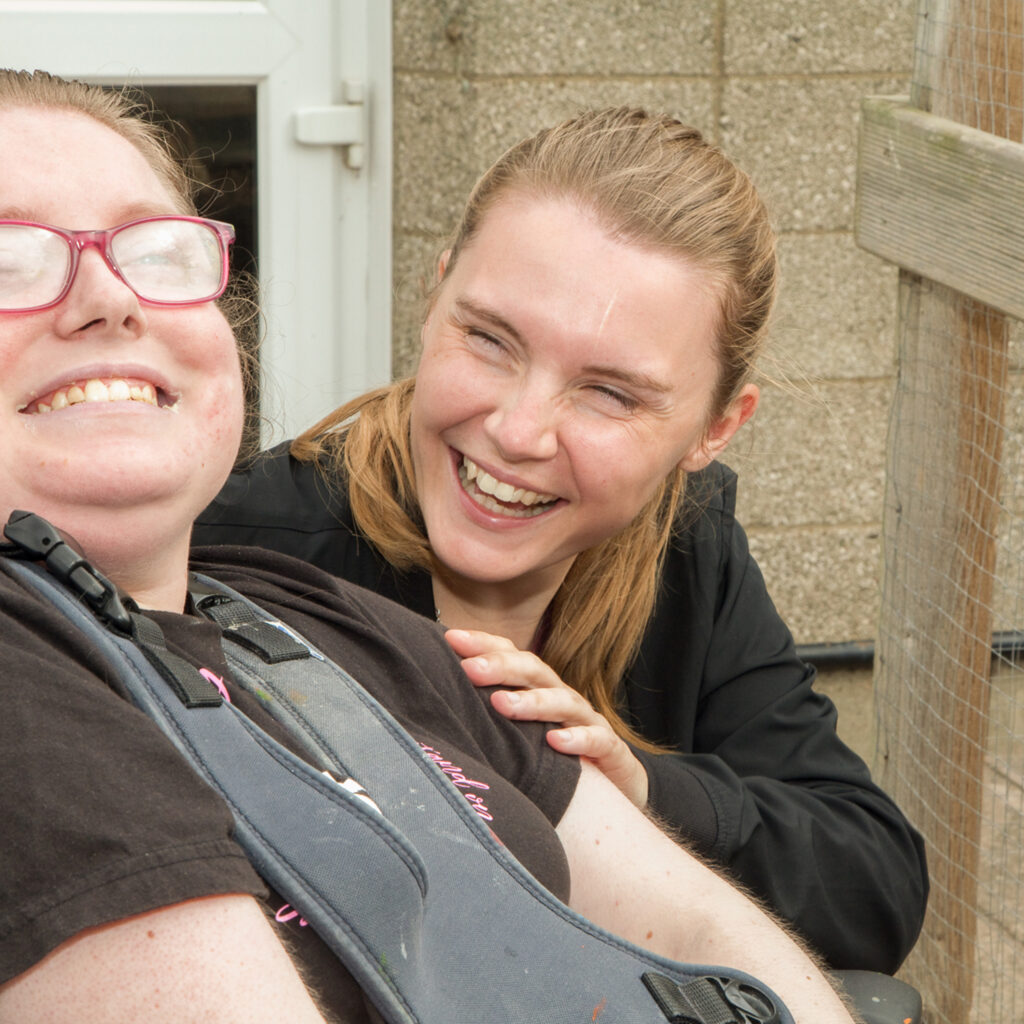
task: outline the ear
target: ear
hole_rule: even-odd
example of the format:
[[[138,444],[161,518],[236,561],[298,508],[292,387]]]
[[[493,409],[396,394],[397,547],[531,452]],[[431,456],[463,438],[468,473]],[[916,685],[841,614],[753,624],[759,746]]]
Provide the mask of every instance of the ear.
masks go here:
[[[422,352],[424,340],[424,335],[429,322],[434,312],[435,308],[436,291],[432,291],[429,297],[427,311],[421,324],[420,335],[420,348]],[[437,279],[435,283],[435,289],[440,285],[446,271],[451,255],[451,249],[446,249],[439,258],[437,269]]]
[[[746,384],[730,404],[723,416],[711,423],[699,443],[679,461],[679,465],[685,472],[695,472],[705,467],[712,461],[720,456],[740,427],[752,417],[758,405],[760,396],[759,388],[753,384]]]
[[[438,262],[437,277],[438,284],[443,278],[447,268],[451,254],[452,249],[446,249],[441,255]]]

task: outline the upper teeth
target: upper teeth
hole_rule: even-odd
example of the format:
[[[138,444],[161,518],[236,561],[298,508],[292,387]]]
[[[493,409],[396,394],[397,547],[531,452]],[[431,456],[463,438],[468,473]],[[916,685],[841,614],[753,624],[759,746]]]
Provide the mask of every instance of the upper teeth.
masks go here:
[[[34,411],[42,413],[59,410],[71,405],[83,403],[127,401],[137,401],[156,406],[158,402],[156,388],[150,383],[135,384],[123,379],[117,378],[106,381],[94,378],[82,383],[74,383],[55,390],[49,397],[48,401],[41,401],[36,404]]]
[[[551,503],[558,500],[558,495],[537,492],[515,487],[509,483],[500,481],[479,467],[467,456],[463,456],[464,478],[466,482],[475,482],[477,489],[506,503],[516,503],[528,506]]]

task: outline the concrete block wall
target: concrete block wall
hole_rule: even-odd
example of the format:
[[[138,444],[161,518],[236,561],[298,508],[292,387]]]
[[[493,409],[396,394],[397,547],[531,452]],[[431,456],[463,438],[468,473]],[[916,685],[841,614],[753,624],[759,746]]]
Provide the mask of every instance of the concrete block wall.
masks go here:
[[[509,143],[584,106],[628,103],[663,109],[698,127],[750,172],[772,207],[781,234],[782,290],[767,373],[790,384],[766,387],[761,409],[726,459],[741,473],[740,514],[777,604],[801,643],[872,639],[878,606],[879,540],[888,405],[894,380],[896,270],[857,249],[852,239],[857,115],[862,95],[907,92],[913,53],[915,0],[465,0],[394,0],[395,264],[395,373],[415,368],[422,287],[476,175]]]

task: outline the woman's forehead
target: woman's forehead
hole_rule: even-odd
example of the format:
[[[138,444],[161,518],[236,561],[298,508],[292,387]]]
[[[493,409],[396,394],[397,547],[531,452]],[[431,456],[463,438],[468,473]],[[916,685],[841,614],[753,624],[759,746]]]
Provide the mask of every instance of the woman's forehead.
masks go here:
[[[610,233],[595,215],[569,200],[518,201],[493,207],[474,240],[459,257],[441,292],[446,309],[461,322],[492,329],[565,368],[623,372],[648,382],[647,391],[713,386],[718,374],[716,343],[722,293],[712,275],[678,254],[626,242]]]
[[[628,292],[639,300],[651,298],[646,292],[662,292],[665,303],[672,304],[680,292],[708,295],[717,303],[723,290],[719,278],[683,253],[660,246],[644,244],[619,236],[591,209],[569,197],[536,197],[514,193],[494,205],[482,220],[478,231],[462,250],[453,269],[462,287],[492,289],[507,300],[511,291],[521,304],[539,299],[546,293],[568,300],[588,297],[604,307],[614,295],[620,303]],[[525,293],[522,284],[531,282],[533,287]]]
[[[13,107],[0,110],[0,151],[5,155],[0,164],[0,208],[18,210],[23,219],[37,219],[68,228],[107,227],[131,218],[133,210],[140,213],[177,212],[175,203],[140,151],[116,132],[83,113],[44,107]]]

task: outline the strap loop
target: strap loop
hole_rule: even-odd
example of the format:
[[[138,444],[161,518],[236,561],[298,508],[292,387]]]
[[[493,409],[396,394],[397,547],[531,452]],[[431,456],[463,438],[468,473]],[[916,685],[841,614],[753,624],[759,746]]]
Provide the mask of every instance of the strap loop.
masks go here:
[[[220,626],[225,639],[233,641],[260,657],[265,664],[272,665],[287,661],[306,659],[312,657],[310,649],[295,638],[287,628],[277,622],[257,615],[250,606],[226,595],[216,593],[206,594],[195,577],[190,576],[190,594],[194,609]]]
[[[141,614],[132,614],[131,619],[133,627],[132,638],[148,660],[156,669],[185,707],[190,709],[196,708],[219,707],[224,700],[216,687],[193,666],[167,649],[163,632],[156,622]]]
[[[764,992],[751,985],[738,980],[706,976],[681,984],[654,972],[645,972],[641,978],[670,1024],[779,1024],[780,1018],[772,1001]]]

